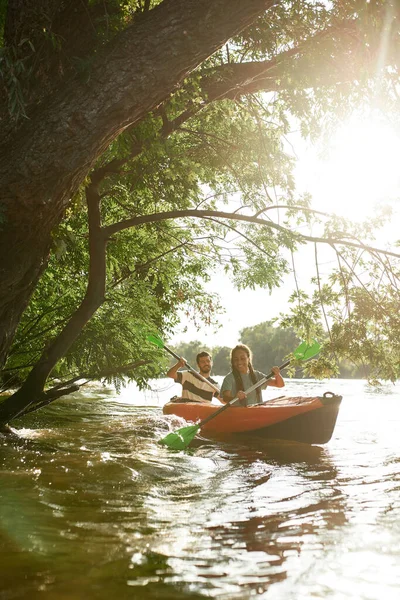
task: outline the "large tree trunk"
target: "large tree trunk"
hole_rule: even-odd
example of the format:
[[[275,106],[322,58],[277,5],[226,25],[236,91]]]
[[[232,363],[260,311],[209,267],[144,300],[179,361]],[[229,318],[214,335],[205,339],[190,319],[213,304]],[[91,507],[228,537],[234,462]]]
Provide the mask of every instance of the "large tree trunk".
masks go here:
[[[19,130],[18,137],[12,145],[8,142],[0,147],[0,366],[4,363],[16,328],[44,267],[51,247],[51,232],[61,220],[70,199],[89,172],[96,160],[119,133],[132,124],[139,121],[167,97],[184,78],[228,39],[250,24],[262,12],[277,2],[270,0],[165,0],[159,6],[140,17],[136,23],[120,34],[94,63],[87,79],[68,83],[51,98],[42,103]]]
[[[83,328],[104,301],[106,280],[106,255],[107,235],[102,229],[101,225],[100,204],[101,200],[96,183],[87,187],[86,193],[88,206],[89,236],[89,249],[90,259],[88,285],[85,296],[79,306],[60,333],[43,352],[40,358],[30,372],[20,389],[0,404],[0,425],[10,421],[21,413],[31,404],[40,400],[47,379],[56,364],[68,351],[81,332]]]

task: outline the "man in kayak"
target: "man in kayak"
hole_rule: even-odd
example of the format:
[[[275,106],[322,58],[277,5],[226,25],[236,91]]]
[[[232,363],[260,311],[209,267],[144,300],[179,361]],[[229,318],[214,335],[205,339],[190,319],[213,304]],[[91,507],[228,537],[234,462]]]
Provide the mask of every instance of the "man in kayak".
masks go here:
[[[211,402],[214,395],[219,399],[219,385],[210,376],[212,369],[213,363],[211,355],[204,351],[197,354],[196,360],[201,378],[193,371],[188,370],[180,371],[186,365],[186,361],[183,357],[167,372],[167,376],[174,379],[178,383],[182,384],[182,399],[193,402]]]
[[[221,389],[222,400],[225,404],[237,396],[238,400],[237,404],[248,406],[262,403],[261,393],[261,389],[270,386],[281,388],[285,385],[284,381],[280,373],[279,367],[273,367],[274,378],[270,379],[263,385],[248,394],[244,391],[266,376],[262,372],[254,370],[252,363],[252,354],[250,348],[243,344],[238,344],[231,352],[231,366],[232,370],[224,379]]]

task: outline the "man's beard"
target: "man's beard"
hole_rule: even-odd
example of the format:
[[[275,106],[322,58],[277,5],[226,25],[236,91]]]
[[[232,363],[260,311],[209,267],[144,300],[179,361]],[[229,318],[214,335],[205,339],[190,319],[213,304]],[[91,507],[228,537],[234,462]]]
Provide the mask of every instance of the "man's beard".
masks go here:
[[[204,376],[205,377],[209,377],[211,372],[211,369],[210,369],[206,371],[202,370],[200,370],[200,374]]]

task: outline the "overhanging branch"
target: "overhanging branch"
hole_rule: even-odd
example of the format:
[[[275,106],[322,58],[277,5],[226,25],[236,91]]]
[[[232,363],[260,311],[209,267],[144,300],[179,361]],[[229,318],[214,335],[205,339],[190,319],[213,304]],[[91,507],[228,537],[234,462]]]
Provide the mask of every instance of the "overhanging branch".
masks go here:
[[[325,244],[333,247],[337,245],[362,249],[371,253],[375,252],[385,256],[391,256],[400,259],[400,254],[386,250],[381,249],[359,242],[354,242],[347,239],[344,240],[340,238],[311,236],[292,231],[274,222],[257,217],[221,211],[188,209],[184,210],[169,211],[134,217],[108,226],[103,229],[104,234],[107,238],[123,230],[145,224],[154,223],[172,219],[190,218],[209,219],[221,219],[221,225],[224,219],[239,221],[256,224],[273,229],[290,237],[295,241]]]

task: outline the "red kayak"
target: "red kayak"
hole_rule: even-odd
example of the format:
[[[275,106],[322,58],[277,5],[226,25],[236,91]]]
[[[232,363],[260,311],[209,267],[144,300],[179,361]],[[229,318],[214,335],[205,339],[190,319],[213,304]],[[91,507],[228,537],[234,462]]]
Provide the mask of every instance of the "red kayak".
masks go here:
[[[201,434],[206,437],[242,436],[251,434],[252,438],[256,437],[282,439],[312,444],[323,444],[328,442],[332,437],[342,397],[327,391],[322,397],[280,397],[262,404],[248,407],[232,406],[205,424],[201,429]],[[175,415],[183,418],[187,421],[197,422],[204,419],[219,410],[220,406],[209,403],[186,402],[182,399],[167,403],[163,408],[163,414]]]

